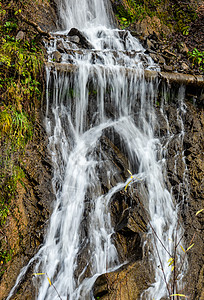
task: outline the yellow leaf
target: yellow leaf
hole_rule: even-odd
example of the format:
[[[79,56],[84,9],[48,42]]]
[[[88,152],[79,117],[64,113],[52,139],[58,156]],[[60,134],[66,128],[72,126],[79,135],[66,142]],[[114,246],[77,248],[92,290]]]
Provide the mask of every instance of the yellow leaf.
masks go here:
[[[186,252],[191,249],[194,245],[193,243],[191,246],[189,246],[187,250],[186,251]]]
[[[127,171],[128,171],[131,176],[132,174],[130,171],[130,170],[127,169]]]
[[[174,266],[172,266],[171,271],[175,270],[174,269]]]
[[[48,281],[51,287],[52,284],[50,278],[47,276]]]
[[[172,261],[173,260],[175,259],[171,258],[168,260],[168,263]]]
[[[133,180],[130,180],[125,187],[125,191],[126,191],[128,186],[131,182]]]
[[[202,209],[196,212],[196,216],[203,211],[204,211],[204,209]]]
[[[173,294],[169,296],[171,297],[175,296],[186,297],[187,299],[187,296],[183,294]]]
[[[169,264],[168,266],[170,266],[174,264],[174,260],[172,260]]]
[[[182,246],[180,244],[180,246],[184,253],[186,252]]]
[[[45,273],[33,273],[32,275],[36,276],[41,275],[45,275]]]

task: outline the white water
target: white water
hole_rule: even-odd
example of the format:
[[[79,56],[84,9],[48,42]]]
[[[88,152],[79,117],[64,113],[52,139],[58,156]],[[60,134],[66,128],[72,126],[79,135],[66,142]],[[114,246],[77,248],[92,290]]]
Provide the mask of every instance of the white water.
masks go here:
[[[167,262],[173,252],[175,237],[179,240],[182,234],[182,229],[177,227],[177,210],[174,205],[171,195],[165,186],[163,175],[162,145],[154,133],[154,128],[157,122],[153,106],[156,96],[156,83],[144,81],[144,68],[157,69],[150,58],[144,54],[144,50],[137,40],[128,33],[122,32],[112,28],[111,14],[107,14],[108,2],[99,0],[63,0],[60,7],[61,20],[65,35],[73,26],[81,30],[93,46],[93,50],[74,51],[72,55],[66,53],[62,54],[62,63],[72,62],[77,68],[73,74],[58,71],[52,72],[47,67],[47,99],[46,126],[49,137],[49,147],[55,167],[53,181],[53,185],[56,195],[56,200],[45,242],[37,256],[38,261],[34,272],[47,273],[63,300],[92,299],[92,287],[97,276],[118,267],[120,263],[118,259],[117,251],[111,239],[114,230],[111,224],[110,204],[111,198],[117,191],[123,190],[129,179],[125,182],[118,181],[117,170],[108,156],[101,147],[101,139],[107,130],[111,130],[118,134],[125,147],[129,157],[129,168],[134,174],[134,181],[145,185],[148,192],[148,203],[145,204],[150,216],[151,224],[159,238],[154,239],[154,235],[149,227],[149,235],[152,242],[149,258],[154,268],[155,276],[155,283],[142,295],[143,299],[158,300],[168,295],[161,268],[156,267],[162,264],[168,284],[172,274]],[[38,293],[37,300],[59,299],[55,290],[50,286],[46,276],[38,278],[37,287]],[[103,168],[110,190],[104,194],[100,180],[100,172]],[[47,45],[50,63],[52,60],[52,53],[56,49],[57,41],[53,40]],[[67,36],[57,38],[67,47]],[[90,90],[95,91],[95,97],[91,99]],[[72,44],[72,49],[79,50],[79,46]]]

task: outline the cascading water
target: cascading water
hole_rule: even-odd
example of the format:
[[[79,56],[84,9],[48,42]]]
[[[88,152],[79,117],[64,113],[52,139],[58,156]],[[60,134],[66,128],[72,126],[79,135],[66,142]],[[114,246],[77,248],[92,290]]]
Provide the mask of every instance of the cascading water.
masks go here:
[[[54,34],[55,38],[48,43],[49,62],[47,69],[47,97],[46,126],[49,137],[49,149],[52,155],[54,169],[53,185],[56,195],[56,201],[44,244],[36,256],[37,262],[35,269],[36,273],[46,273],[54,284],[56,290],[50,287],[46,276],[37,283],[38,300],[59,299],[56,289],[61,298],[72,300],[94,298],[91,291],[96,278],[101,274],[117,268],[120,264],[115,246],[112,240],[113,228],[111,224],[111,216],[109,204],[113,195],[117,192],[124,189],[129,179],[125,183],[117,173],[117,169],[100,145],[104,135],[117,135],[127,154],[129,162],[129,169],[134,173],[132,182],[145,185],[148,196],[148,201],[145,205],[150,217],[151,226],[149,233],[152,243],[152,253],[149,255],[155,270],[155,283],[142,294],[143,299],[160,299],[168,294],[161,270],[157,266],[162,264],[166,282],[170,283],[171,269],[167,264],[174,247],[175,231],[178,241],[182,235],[182,229],[177,226],[177,210],[173,203],[171,195],[165,187],[163,176],[162,144],[154,135],[154,129],[157,122],[153,107],[156,97],[157,84],[144,79],[144,69],[157,69],[153,62],[144,52],[143,46],[127,32],[113,29],[108,1],[94,0],[63,0],[59,7],[60,19],[65,31]],[[81,49],[80,40],[70,38],[68,32],[74,27],[82,31],[83,37],[88,45],[87,49]],[[60,47],[64,49],[60,64],[53,64],[53,53]],[[110,190],[104,192],[102,187],[101,172]],[[152,228],[156,234],[160,238],[155,238]]]

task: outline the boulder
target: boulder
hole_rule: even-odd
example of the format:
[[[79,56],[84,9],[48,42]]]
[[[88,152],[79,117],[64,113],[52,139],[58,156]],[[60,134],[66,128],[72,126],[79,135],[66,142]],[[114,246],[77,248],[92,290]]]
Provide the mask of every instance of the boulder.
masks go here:
[[[149,287],[152,280],[150,276],[149,267],[139,261],[134,263],[133,263],[122,266],[121,268],[113,272],[103,274],[97,278],[93,288],[93,292],[95,299],[99,299],[96,297],[100,297],[100,299],[105,300],[125,299],[132,300],[139,299],[142,292]]]
[[[89,49],[93,49],[94,48],[82,32],[75,28],[73,28],[69,31],[68,36],[69,40],[80,45],[81,48]]]

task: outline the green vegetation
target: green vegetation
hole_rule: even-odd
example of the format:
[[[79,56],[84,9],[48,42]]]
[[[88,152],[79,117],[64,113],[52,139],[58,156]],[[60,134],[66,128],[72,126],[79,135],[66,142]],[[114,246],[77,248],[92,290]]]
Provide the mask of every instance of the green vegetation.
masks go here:
[[[20,162],[22,165],[23,155],[28,144],[33,139],[34,125],[36,116],[35,111],[40,102],[41,96],[41,91],[43,54],[35,30],[23,22],[20,17],[22,13],[28,8],[28,1],[0,1],[0,196],[0,228],[3,233],[8,214],[12,214],[11,209],[12,200],[15,196],[18,183],[22,181],[25,176],[24,172],[20,167]],[[13,251],[4,239],[0,243],[0,265],[4,266],[12,257]],[[17,35],[22,28],[24,30],[19,38]],[[4,275],[2,269],[0,275]]]
[[[0,175],[1,186],[0,187],[1,196],[0,201],[0,226],[1,226],[5,223],[7,216],[9,212],[9,206],[12,199],[15,195],[18,181],[19,183],[25,176],[25,175],[23,171],[20,167],[13,165],[11,165],[11,159],[7,161],[1,161],[4,171]]]
[[[148,16],[151,17],[156,16],[160,19],[162,23],[169,27],[171,30],[175,30],[176,32],[180,32],[184,35],[188,35],[191,22],[195,20],[197,16],[195,9],[191,4],[184,1],[160,0],[154,0],[150,1],[146,0],[123,0],[122,3],[117,6],[117,11],[116,15],[122,28],[126,28],[135,22],[143,19]]]
[[[192,66],[198,66],[200,71],[204,71],[204,51],[202,52],[201,53],[198,49],[194,48],[192,52],[188,52],[189,59],[192,63]]]
[[[141,20],[146,16],[149,15],[151,15],[151,13],[147,7],[145,7],[143,1],[126,0],[122,0],[122,4],[118,5],[116,15],[122,28],[125,28],[136,21]]]
[[[1,244],[3,243],[0,243],[0,265],[4,265],[10,261],[11,261],[14,251],[15,250],[11,249],[9,251],[5,251],[1,249],[3,248]],[[4,268],[2,268],[2,270],[0,272],[0,279],[1,277],[2,276],[4,272]]]
[[[15,107],[10,107],[8,106],[2,110],[0,114],[0,138],[2,139],[5,137],[4,141],[6,145],[6,140],[10,140],[10,136],[12,139],[9,144],[12,150],[14,151],[24,147],[31,138],[33,133],[32,124],[26,112],[16,110]]]

